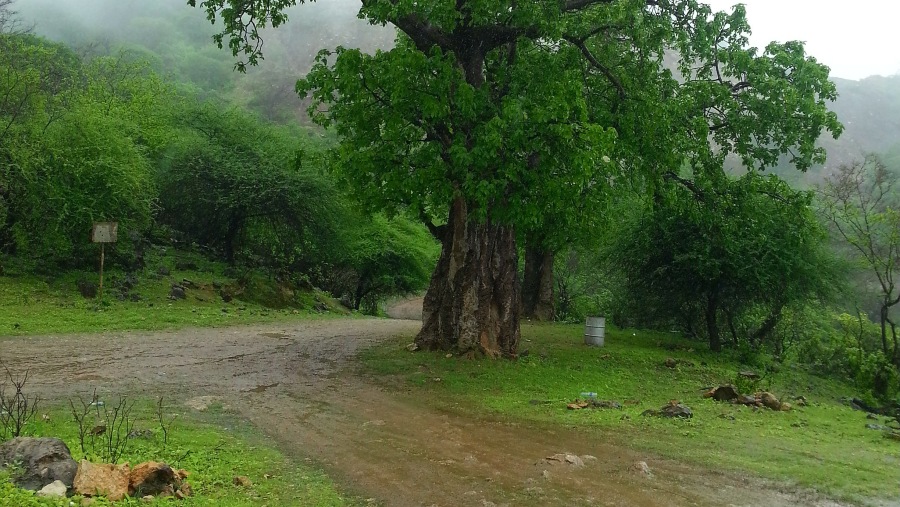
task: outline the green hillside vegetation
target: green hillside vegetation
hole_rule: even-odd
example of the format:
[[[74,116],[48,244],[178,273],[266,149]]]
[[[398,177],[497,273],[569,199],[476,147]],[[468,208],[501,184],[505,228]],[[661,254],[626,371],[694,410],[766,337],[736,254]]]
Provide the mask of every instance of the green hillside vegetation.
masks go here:
[[[273,124],[251,113],[214,99],[201,99],[188,88],[160,77],[150,63],[131,52],[117,49],[105,56],[82,57],[65,46],[27,33],[0,34],[0,72],[4,77],[0,101],[0,124],[4,133],[0,142],[0,255],[21,268],[13,271],[47,275],[74,270],[87,270],[97,266],[98,248],[87,240],[93,221],[118,221],[120,233],[116,247],[110,251],[109,267],[135,274],[146,268],[148,247],[161,245],[204,252],[206,256],[309,290],[317,286],[346,301],[351,308],[376,312],[379,302],[391,296],[416,292],[424,287],[435,251],[429,233],[400,214],[390,218],[363,213],[327,174],[325,151],[331,142],[318,131]],[[367,244],[359,239],[374,237],[384,240]]]

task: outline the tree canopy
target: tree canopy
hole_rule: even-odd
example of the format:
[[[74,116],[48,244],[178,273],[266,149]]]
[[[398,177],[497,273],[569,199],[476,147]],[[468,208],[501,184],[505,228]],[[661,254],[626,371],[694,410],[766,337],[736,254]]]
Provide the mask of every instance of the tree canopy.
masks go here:
[[[314,97],[310,112],[317,123],[334,127],[341,137],[336,160],[341,171],[366,202],[378,209],[408,208],[444,223],[433,228],[444,247],[424,306],[425,324],[416,341],[425,347],[512,355],[518,343],[518,282],[516,278],[515,228],[537,227],[554,208],[564,228],[579,215],[566,215],[564,205],[606,184],[610,173],[676,174],[687,164],[699,171],[720,171],[725,156],[738,155],[749,167],[770,167],[785,153],[800,170],[825,157],[814,142],[825,129],[837,134],[841,127],[825,105],[836,94],[825,67],[806,55],[802,43],[771,44],[762,51],[747,47],[748,28],[743,7],[721,14],[696,1],[572,0],[550,2],[362,0],[360,14],[374,23],[395,25],[400,32],[395,48],[370,55],[349,48],[321,52],[313,70],[297,84],[299,93]],[[286,23],[285,8],[303,1],[190,0],[206,9],[209,18],[225,20],[217,41],[254,64],[261,54],[260,27]]]

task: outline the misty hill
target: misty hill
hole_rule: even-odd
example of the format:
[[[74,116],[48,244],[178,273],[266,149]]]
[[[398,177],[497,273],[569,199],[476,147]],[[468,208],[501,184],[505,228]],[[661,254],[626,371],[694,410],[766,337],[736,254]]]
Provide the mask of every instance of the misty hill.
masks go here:
[[[300,6],[288,11],[290,21],[283,27],[263,31],[265,60],[242,75],[233,71],[235,60],[228,49],[216,48],[211,37],[219,29],[210,24],[201,9],[188,7],[185,0],[91,0],[19,0],[13,5],[22,21],[40,35],[67,44],[83,55],[113,53],[122,49],[150,61],[157,71],[172,78],[200,96],[220,98],[229,103],[254,110],[272,120],[306,122],[305,110],[294,91],[296,80],[310,69],[319,49],[341,46],[359,48],[369,52],[392,46],[396,33],[392,28],[373,26],[357,17],[359,0],[333,0]]]
[[[388,27],[373,26],[357,18],[358,0],[332,0],[299,6],[289,12],[290,21],[285,26],[264,32],[266,59],[243,75],[233,72],[234,60],[229,51],[216,48],[210,39],[216,30],[205,18],[201,10],[188,7],[184,0],[156,0],[152,2],[137,0],[20,0],[15,6],[25,22],[34,26],[37,33],[77,48],[83,53],[110,53],[120,46],[150,60],[161,73],[170,75],[203,96],[218,97],[229,103],[249,108],[272,120],[308,123],[304,107],[294,92],[295,81],[309,70],[318,51],[339,46],[357,47],[369,52],[392,46],[396,31]],[[846,128],[840,139],[823,138],[822,143],[828,151],[828,163],[803,174],[786,165],[773,170],[792,183],[803,185],[815,184],[840,165],[859,158],[866,152],[886,153],[900,165],[900,76],[886,77],[875,76],[858,81],[835,78],[840,97],[832,107]]]

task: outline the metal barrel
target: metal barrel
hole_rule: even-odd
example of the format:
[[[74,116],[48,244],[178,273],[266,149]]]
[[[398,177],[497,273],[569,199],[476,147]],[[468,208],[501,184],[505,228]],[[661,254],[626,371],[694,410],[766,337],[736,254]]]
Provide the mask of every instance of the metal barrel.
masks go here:
[[[592,346],[604,346],[605,330],[605,317],[599,316],[601,317],[587,317],[585,328],[585,344]]]

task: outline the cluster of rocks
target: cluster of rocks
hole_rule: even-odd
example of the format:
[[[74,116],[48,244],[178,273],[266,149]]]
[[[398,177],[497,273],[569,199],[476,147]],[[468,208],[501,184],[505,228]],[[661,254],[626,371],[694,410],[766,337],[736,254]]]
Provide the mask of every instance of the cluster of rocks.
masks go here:
[[[677,400],[672,400],[658,410],[649,409],[644,411],[641,415],[644,416],[648,416],[668,418],[692,418],[693,414],[691,409]]]
[[[0,445],[0,467],[16,466],[17,470],[14,481],[18,487],[36,492],[40,496],[65,496],[70,493],[88,497],[103,496],[112,501],[117,501],[129,496],[147,499],[158,496],[182,499],[192,495],[191,485],[185,480],[189,472],[172,469],[169,465],[159,462],[146,462],[133,467],[126,463],[121,465],[92,463],[86,460],[76,463],[65,443],[55,438],[39,438],[19,437]]]
[[[137,277],[133,274],[128,274],[120,280],[115,280],[113,284],[115,297],[120,301],[127,301],[138,302],[142,300],[141,295],[134,290],[138,283]]]
[[[742,394],[732,385],[722,385],[711,389],[704,393],[704,398],[711,398],[717,401],[725,402],[761,408],[763,407],[777,411],[788,411],[792,409],[792,404],[780,400],[772,393],[765,391],[755,393],[751,395]],[[798,404],[805,405],[806,401],[802,396],[797,399]]]
[[[622,409],[622,404],[616,401],[608,400],[586,399],[581,399],[577,398],[572,402],[567,404],[567,408],[570,410],[577,410],[590,408],[593,409]]]

